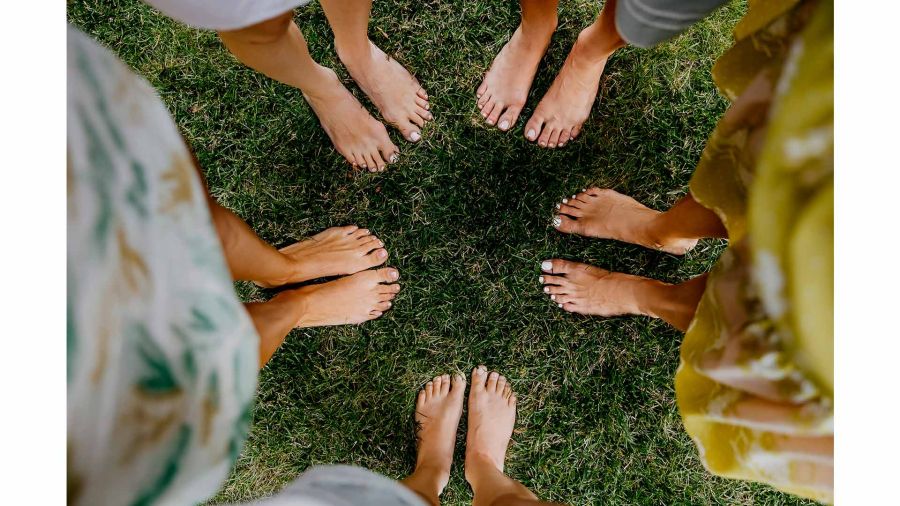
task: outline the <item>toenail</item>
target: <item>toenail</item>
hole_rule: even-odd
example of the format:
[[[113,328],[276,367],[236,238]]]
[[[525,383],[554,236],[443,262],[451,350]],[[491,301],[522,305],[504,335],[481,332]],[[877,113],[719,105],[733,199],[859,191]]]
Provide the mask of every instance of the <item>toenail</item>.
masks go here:
[[[551,148],[555,148],[556,146],[556,144],[552,143],[550,143],[549,146]]]
[[[486,121],[489,125],[493,125],[493,120],[489,119],[486,120]]]
[[[399,159],[399,155],[395,153],[393,154],[392,154],[389,160],[390,163],[396,163]]]
[[[509,122],[506,120],[504,120],[500,122],[499,127],[502,130],[506,130],[509,126]]]
[[[556,209],[559,210],[561,209],[561,206],[558,202],[555,206]]]
[[[541,142],[538,144],[542,147],[546,147],[546,143],[545,142]]]
[[[539,276],[539,283],[542,283],[543,285],[545,278],[543,276]]]
[[[550,289],[549,287],[545,286],[543,289],[543,290],[545,293],[549,293]]]
[[[383,259],[384,258],[387,256],[387,252],[384,250],[380,250],[378,253],[378,257]]]
[[[553,266],[551,261],[547,260],[549,261],[543,261],[541,265],[541,267],[543,271],[552,271]]]
[[[575,198],[576,200],[576,195],[573,194],[571,198],[574,200]]]
[[[410,134],[410,139],[414,142],[420,140],[421,136],[419,132],[415,131]]]
[[[561,303],[559,304],[558,305],[559,308],[563,308],[563,304]]]
[[[584,193],[582,192],[586,192],[586,189],[582,188],[581,192]]]
[[[569,199],[566,198],[562,199],[562,203],[565,204],[569,203],[568,202],[568,200]]]
[[[561,226],[562,220],[560,216],[555,216],[553,219],[552,223],[554,227],[558,227]]]
[[[392,305],[393,304],[389,301],[386,303],[388,308],[390,308]]]
[[[379,246],[383,247],[384,245],[383,241],[379,240]]]
[[[527,133],[527,138],[531,140],[534,140],[536,135],[535,131],[533,129],[529,129]]]
[[[395,270],[390,271],[390,275],[391,279],[396,280],[399,278],[399,272]]]
[[[556,300],[556,295],[554,294],[550,296],[551,300],[555,300],[554,301]]]

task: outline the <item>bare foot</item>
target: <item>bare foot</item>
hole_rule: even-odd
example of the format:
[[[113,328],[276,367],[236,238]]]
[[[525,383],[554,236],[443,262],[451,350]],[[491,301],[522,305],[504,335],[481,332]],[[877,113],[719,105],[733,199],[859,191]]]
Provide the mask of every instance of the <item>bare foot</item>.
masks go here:
[[[607,59],[596,60],[581,55],[582,50],[580,46],[583,37],[579,36],[579,41],[574,45],[555,80],[538,105],[525,127],[525,135],[528,140],[537,141],[540,146],[552,148],[564,146],[569,140],[577,137],[583,124],[588,118],[598,92],[599,84]]]
[[[305,240],[293,244],[279,250],[293,262],[293,270],[283,279],[271,284],[256,282],[259,287],[267,288],[301,282],[317,278],[351,274],[383,264],[389,256],[384,247],[384,243],[367,229],[360,229],[355,226],[329,228]]]
[[[500,130],[506,131],[515,124],[525,103],[538,66],[549,44],[556,27],[555,19],[543,27],[525,32],[521,24],[495,58],[476,94],[478,98],[477,104],[488,125],[497,125]]]
[[[421,129],[427,120],[433,119],[429,110],[428,95],[418,82],[405,68],[370,41],[368,51],[360,54],[352,54],[343,51],[336,45],[336,51],[352,77],[376,106],[385,120],[399,129],[404,137],[411,142],[417,142],[421,137]]]
[[[516,398],[505,378],[496,372],[488,372],[484,365],[473,369],[468,404],[468,428],[466,448],[466,479],[471,482],[477,477],[471,476],[470,468],[477,468],[479,463],[487,462],[502,472],[504,468],[506,452],[514,428],[516,409]]]
[[[415,420],[418,427],[417,433],[418,447],[416,469],[410,480],[417,481],[419,476],[427,477],[430,482],[427,486],[434,487],[425,495],[440,495],[449,480],[457,431],[462,411],[465,386],[466,382],[462,375],[457,374],[452,377],[446,373],[428,382],[418,395],[416,405]]]
[[[400,290],[400,285],[395,283],[399,278],[399,272],[391,267],[375,270],[367,270],[330,282],[306,286],[298,289],[283,292],[275,297],[290,297],[293,302],[302,306],[301,317],[295,326],[299,328],[362,323],[379,317],[392,306],[391,301]]]
[[[369,114],[350,92],[346,89],[332,70],[321,66],[319,70],[323,73],[325,81],[334,81],[331,85],[321,87],[323,91],[316,93],[304,93],[304,97],[315,112],[323,128],[340,154],[351,164],[373,172],[385,170],[387,163],[395,163],[399,157],[399,148],[392,143],[384,126]]]
[[[667,252],[676,255],[683,255],[697,244],[697,239],[688,239],[661,237],[653,232],[654,220],[663,213],[649,208],[630,197],[609,189],[590,188],[568,198],[564,198],[561,203],[556,205],[557,213],[553,220],[554,227],[559,231],[597,238],[617,240]]]
[[[543,290],[558,307],[567,311],[581,314],[607,317],[630,314],[656,316],[643,309],[651,305],[646,302],[654,299],[661,292],[657,289],[667,285],[658,281],[616,272],[612,272],[582,263],[555,259],[542,262],[541,267],[543,273],[539,278],[539,282],[544,285]]]

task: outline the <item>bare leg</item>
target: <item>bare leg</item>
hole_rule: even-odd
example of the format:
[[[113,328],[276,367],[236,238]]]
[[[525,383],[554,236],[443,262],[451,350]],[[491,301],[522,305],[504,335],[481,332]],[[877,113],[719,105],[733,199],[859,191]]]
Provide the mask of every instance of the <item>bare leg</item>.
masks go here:
[[[291,11],[277,17],[240,30],[223,32],[219,34],[226,47],[244,64],[278,81],[300,89],[315,112],[338,152],[351,164],[374,171],[383,170],[387,162],[392,162],[397,159],[399,150],[391,141],[384,126],[372,117],[343,85],[332,70],[317,64],[309,54],[305,40],[293,20]]]
[[[565,145],[570,139],[577,137],[585,120],[589,115],[598,91],[600,78],[608,58],[615,50],[625,45],[615,26],[615,19],[616,0],[607,0],[595,23],[583,30],[576,41],[556,79],[535,110],[525,127],[525,135],[528,140],[537,141],[540,146],[552,148]]]
[[[368,0],[320,0],[335,36],[335,49],[350,74],[376,106],[385,120],[399,129],[407,141],[416,142],[421,138],[421,129],[427,120],[432,119],[427,94],[414,77],[401,65],[382,51],[369,40],[367,32],[372,2]]]
[[[506,131],[515,124],[526,101],[536,71],[557,26],[557,12],[558,0],[520,0],[522,15],[521,23],[505,46],[498,53],[477,92],[479,110],[489,125],[497,125],[500,130]]]
[[[538,280],[543,286],[543,290],[558,307],[570,312],[607,317],[622,315],[644,315],[662,319],[681,331],[685,331],[693,318],[706,286],[707,273],[679,284],[670,284],[647,278],[609,271],[590,265],[558,259],[545,260],[541,266],[543,273]]]
[[[686,195],[667,211],[661,212],[648,208],[634,199],[610,189],[590,188],[563,200],[556,206],[558,214],[554,219],[553,225],[561,232],[606,239],[613,239],[681,255],[692,249],[700,238],[713,237],[727,237],[727,231],[718,215],[698,203],[691,194]]]
[[[435,505],[439,504],[439,497],[448,482],[458,426],[462,411],[465,386],[464,376],[444,374],[428,382],[418,395],[416,404],[415,419],[418,426],[417,438],[418,448],[416,467],[413,473],[400,482],[418,494],[430,504]]]
[[[539,505],[548,503],[539,501],[535,495],[522,484],[503,473],[507,447],[511,437],[515,421],[516,398],[505,378],[496,372],[488,372],[485,366],[473,368],[468,406],[468,428],[465,464],[465,476],[473,490],[475,506],[484,506]]]
[[[233,280],[252,280],[265,287],[272,287],[301,282],[321,277],[355,273],[384,263],[388,255],[383,242],[367,230],[355,226],[330,228],[304,241],[298,242],[279,251],[260,239],[245,222],[210,198],[209,207]]]

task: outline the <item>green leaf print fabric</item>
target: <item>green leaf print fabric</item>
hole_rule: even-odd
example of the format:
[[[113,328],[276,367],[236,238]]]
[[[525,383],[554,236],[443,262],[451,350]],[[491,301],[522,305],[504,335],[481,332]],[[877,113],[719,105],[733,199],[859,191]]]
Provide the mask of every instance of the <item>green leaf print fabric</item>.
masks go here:
[[[258,335],[236,294],[207,208],[205,192],[189,153],[166,108],[149,85],[135,75],[110,52],[70,26],[68,30],[67,138],[68,220],[67,285],[68,427],[68,491],[71,504],[98,505],[195,504],[212,496],[226,478],[248,432],[256,384]]]

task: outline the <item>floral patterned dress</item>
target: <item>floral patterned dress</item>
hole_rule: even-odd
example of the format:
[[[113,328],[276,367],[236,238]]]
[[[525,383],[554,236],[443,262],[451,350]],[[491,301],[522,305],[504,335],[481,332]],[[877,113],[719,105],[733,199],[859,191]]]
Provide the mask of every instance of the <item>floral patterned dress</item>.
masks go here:
[[[718,213],[729,233],[729,247],[710,274],[704,294],[682,344],[681,363],[676,376],[676,396],[686,429],[694,441],[705,467],[720,476],[765,482],[785,491],[824,502],[833,499],[833,2],[751,0],[748,13],[735,29],[735,45],[719,59],[713,71],[718,87],[733,103],[712,134],[691,183],[691,193],[698,202]]]
[[[155,91],[110,53],[73,28],[68,28],[67,167],[68,174],[67,333],[68,357],[68,503],[93,505],[194,504],[215,494],[235,462],[249,429],[257,375],[258,336],[234,289],[208,210],[205,190],[182,138]]]

